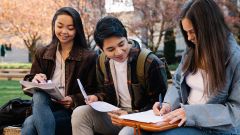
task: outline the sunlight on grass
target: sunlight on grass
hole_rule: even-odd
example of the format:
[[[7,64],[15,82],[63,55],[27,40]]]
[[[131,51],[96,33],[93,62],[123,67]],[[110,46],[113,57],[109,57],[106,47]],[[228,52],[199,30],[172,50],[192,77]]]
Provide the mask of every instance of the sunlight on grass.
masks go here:
[[[30,69],[32,64],[30,63],[0,63],[0,69]]]
[[[0,80],[0,106],[1,106],[10,100],[15,98],[19,97],[23,99],[30,99],[32,98],[26,95],[22,92],[21,85],[20,86],[19,81],[15,80],[10,81],[6,80]]]

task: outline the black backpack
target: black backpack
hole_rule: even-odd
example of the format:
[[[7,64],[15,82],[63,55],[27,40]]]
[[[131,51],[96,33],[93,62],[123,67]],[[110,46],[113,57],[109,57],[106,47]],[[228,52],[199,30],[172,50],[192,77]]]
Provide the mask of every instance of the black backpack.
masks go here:
[[[23,100],[19,98],[16,98],[11,100],[5,104],[0,108],[0,135],[2,132],[3,128],[7,126],[20,125],[24,122],[25,118],[29,116],[31,113],[31,107],[32,101],[30,100]]]

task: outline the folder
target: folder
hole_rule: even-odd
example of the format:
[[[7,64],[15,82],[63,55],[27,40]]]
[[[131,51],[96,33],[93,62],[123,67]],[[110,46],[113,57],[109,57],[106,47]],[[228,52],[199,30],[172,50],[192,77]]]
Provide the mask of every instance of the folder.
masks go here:
[[[136,120],[122,119],[121,117],[115,118],[116,117],[111,117],[112,123],[116,125],[122,126],[126,126],[133,127],[134,129],[134,135],[138,132],[138,135],[142,134],[141,133],[141,129],[142,130],[153,132],[157,132],[166,130],[174,128],[177,128],[180,121],[178,121],[172,124],[169,123],[169,121],[161,121],[154,123],[144,122],[134,121]]]

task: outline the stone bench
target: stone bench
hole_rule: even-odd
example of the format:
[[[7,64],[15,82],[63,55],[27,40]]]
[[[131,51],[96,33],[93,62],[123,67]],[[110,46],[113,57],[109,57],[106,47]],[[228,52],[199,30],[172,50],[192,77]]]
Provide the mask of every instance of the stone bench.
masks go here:
[[[3,135],[21,135],[21,128],[20,127],[16,127],[8,126],[9,127],[5,127],[3,130]]]

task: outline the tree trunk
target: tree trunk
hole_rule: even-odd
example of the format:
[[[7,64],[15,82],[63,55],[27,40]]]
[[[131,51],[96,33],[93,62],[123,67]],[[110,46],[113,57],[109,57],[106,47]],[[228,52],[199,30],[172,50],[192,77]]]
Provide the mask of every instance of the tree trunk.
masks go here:
[[[140,31],[142,32],[140,32],[142,45],[144,45],[144,47],[149,48],[148,43],[148,28],[144,27],[143,28],[142,27]]]

